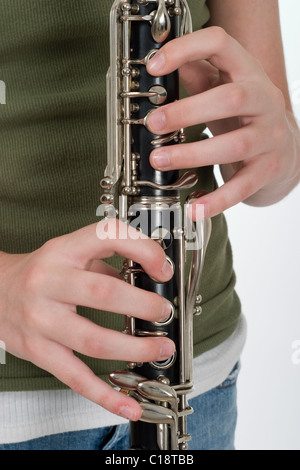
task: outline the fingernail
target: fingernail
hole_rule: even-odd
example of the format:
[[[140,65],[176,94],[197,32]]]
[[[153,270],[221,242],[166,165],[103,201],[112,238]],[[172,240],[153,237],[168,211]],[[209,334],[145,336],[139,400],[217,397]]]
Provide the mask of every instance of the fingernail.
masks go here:
[[[173,355],[175,350],[175,346],[174,343],[167,341],[169,342],[164,342],[161,347],[159,360],[164,360],[169,358]]]
[[[147,122],[147,127],[153,132],[158,132],[162,131],[165,127],[166,123],[166,119],[165,114],[161,111],[155,111],[150,113]]]
[[[136,410],[131,408],[127,406],[122,406],[119,411],[119,415],[122,417],[131,421],[136,421],[138,418],[136,411]]]
[[[168,153],[166,152],[159,152],[161,153],[153,154],[153,157],[152,155],[154,165],[158,170],[166,168],[170,166],[170,157]]]
[[[147,65],[148,72],[150,73],[154,72],[153,73],[157,72],[164,66],[165,62],[165,58],[163,53],[159,52],[157,52],[150,60]]]
[[[173,267],[170,262],[166,259],[162,268],[162,273],[165,278],[170,279],[172,278],[174,274]]]

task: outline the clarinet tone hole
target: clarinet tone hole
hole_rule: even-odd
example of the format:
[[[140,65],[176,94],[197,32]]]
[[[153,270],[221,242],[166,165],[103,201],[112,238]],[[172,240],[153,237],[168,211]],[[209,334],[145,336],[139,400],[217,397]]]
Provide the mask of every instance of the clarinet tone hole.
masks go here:
[[[171,357],[164,361],[158,361],[150,362],[150,364],[154,369],[159,370],[166,370],[173,366],[174,362],[175,364],[177,353],[176,355],[176,351]]]

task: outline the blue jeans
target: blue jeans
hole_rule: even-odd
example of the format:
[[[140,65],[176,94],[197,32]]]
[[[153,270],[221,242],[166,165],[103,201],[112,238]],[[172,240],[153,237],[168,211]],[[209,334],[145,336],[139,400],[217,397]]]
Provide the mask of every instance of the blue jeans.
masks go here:
[[[192,436],[192,440],[189,445],[189,450],[235,450],[235,435],[237,420],[237,380],[239,372],[239,364],[237,364],[230,375],[222,385],[196,398],[190,400],[190,405],[194,408],[194,413],[188,417],[188,421],[189,427],[188,431]],[[14,444],[6,444],[0,445],[0,450],[112,450],[116,451],[121,450],[127,450],[130,448],[129,439],[129,429],[128,425],[122,425],[113,427],[66,433],[48,436],[33,440]]]

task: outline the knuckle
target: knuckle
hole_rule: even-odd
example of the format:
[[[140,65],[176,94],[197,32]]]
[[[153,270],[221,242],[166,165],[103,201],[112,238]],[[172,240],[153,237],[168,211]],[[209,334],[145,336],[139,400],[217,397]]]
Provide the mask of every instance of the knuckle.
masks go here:
[[[101,337],[97,337],[89,336],[83,339],[83,351],[90,357],[97,358],[101,358],[102,353],[103,349],[103,345],[102,342]]]
[[[37,293],[40,289],[44,282],[45,277],[45,273],[41,265],[36,263],[32,263],[27,268],[24,274],[24,291],[28,294],[32,294]]]
[[[238,160],[246,158],[249,154],[251,150],[252,146],[252,144],[246,136],[241,136],[234,139],[232,151],[233,157]]]
[[[38,307],[36,301],[29,301],[23,309],[22,314],[23,330],[25,335],[28,335],[29,340],[31,341],[31,335],[39,335],[43,336],[45,332],[49,331],[51,328],[51,317],[44,313],[43,309]],[[33,343],[26,343],[26,346],[32,346]]]
[[[45,242],[43,246],[42,246],[40,250],[44,253],[54,252],[57,251],[58,247],[60,247],[61,244],[60,237],[55,237],[57,238],[53,238]]]
[[[99,240],[116,240],[118,236],[118,230],[120,225],[122,224],[117,221],[117,219],[109,219],[105,218],[98,223],[96,229],[96,234]]]
[[[93,299],[99,299],[103,302],[107,302],[111,299],[113,294],[113,290],[109,281],[109,279],[107,280],[103,275],[101,282],[101,283],[94,281],[96,282],[91,282],[88,288],[90,297]]]
[[[39,258],[45,262],[52,262],[50,261],[54,259],[54,255],[56,259],[60,256],[64,255],[62,247],[62,240],[66,240],[68,238],[65,236],[61,236],[63,237],[59,237],[53,238],[45,242],[36,252],[41,258]]]
[[[227,101],[230,108],[234,114],[239,115],[246,103],[248,98],[247,93],[244,87],[238,84],[234,84],[229,86],[227,92]]]
[[[23,339],[22,340],[22,349],[23,355],[22,353],[23,358],[35,364],[37,364],[40,360],[41,359],[40,354],[40,349],[36,343],[36,342],[33,337],[24,335]]]
[[[246,179],[243,183],[243,184],[240,189],[241,202],[242,201],[244,201],[248,199],[253,193],[253,185],[252,181],[246,181]]]
[[[225,30],[225,29],[219,26],[212,26],[211,29],[212,34],[215,44],[215,46],[217,50],[222,50],[225,46],[226,48],[229,38],[229,36]]]
[[[23,314],[24,312],[24,325],[26,325],[27,330],[30,331],[36,330],[39,322],[40,313],[33,307],[31,307],[30,303],[28,307],[24,309]]]
[[[86,386],[82,379],[77,375],[71,375],[67,377],[66,377],[64,381],[66,384],[68,386],[76,393],[80,395],[85,396],[86,392]]]

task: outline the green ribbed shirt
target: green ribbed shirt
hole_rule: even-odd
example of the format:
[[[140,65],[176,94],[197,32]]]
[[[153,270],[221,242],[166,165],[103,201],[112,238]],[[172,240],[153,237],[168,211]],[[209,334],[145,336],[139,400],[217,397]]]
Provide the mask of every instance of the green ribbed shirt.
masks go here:
[[[0,25],[0,78],[6,85],[6,104],[0,105],[0,250],[9,253],[28,253],[38,248],[49,239],[68,233],[97,221],[96,212],[99,202],[100,190],[99,183],[106,165],[106,89],[105,78],[109,63],[109,13],[113,1],[101,0],[1,0]],[[221,215],[213,219],[213,232],[208,251],[202,285],[203,314],[194,321],[195,355],[199,355],[223,342],[235,331],[241,312],[241,305],[235,290],[235,277],[231,250],[225,218]],[[6,354],[6,365],[0,365],[0,391],[53,389],[65,387],[57,379],[27,362]],[[123,330],[124,320],[120,315],[80,308],[79,313],[107,328]],[[114,361],[104,361],[80,356],[99,377],[106,378],[111,370],[126,366]],[[210,17],[204,0],[190,1],[195,29],[200,28]],[[213,167],[199,170],[199,187],[211,192],[215,187]],[[120,259],[114,258],[112,264],[118,266]]]

